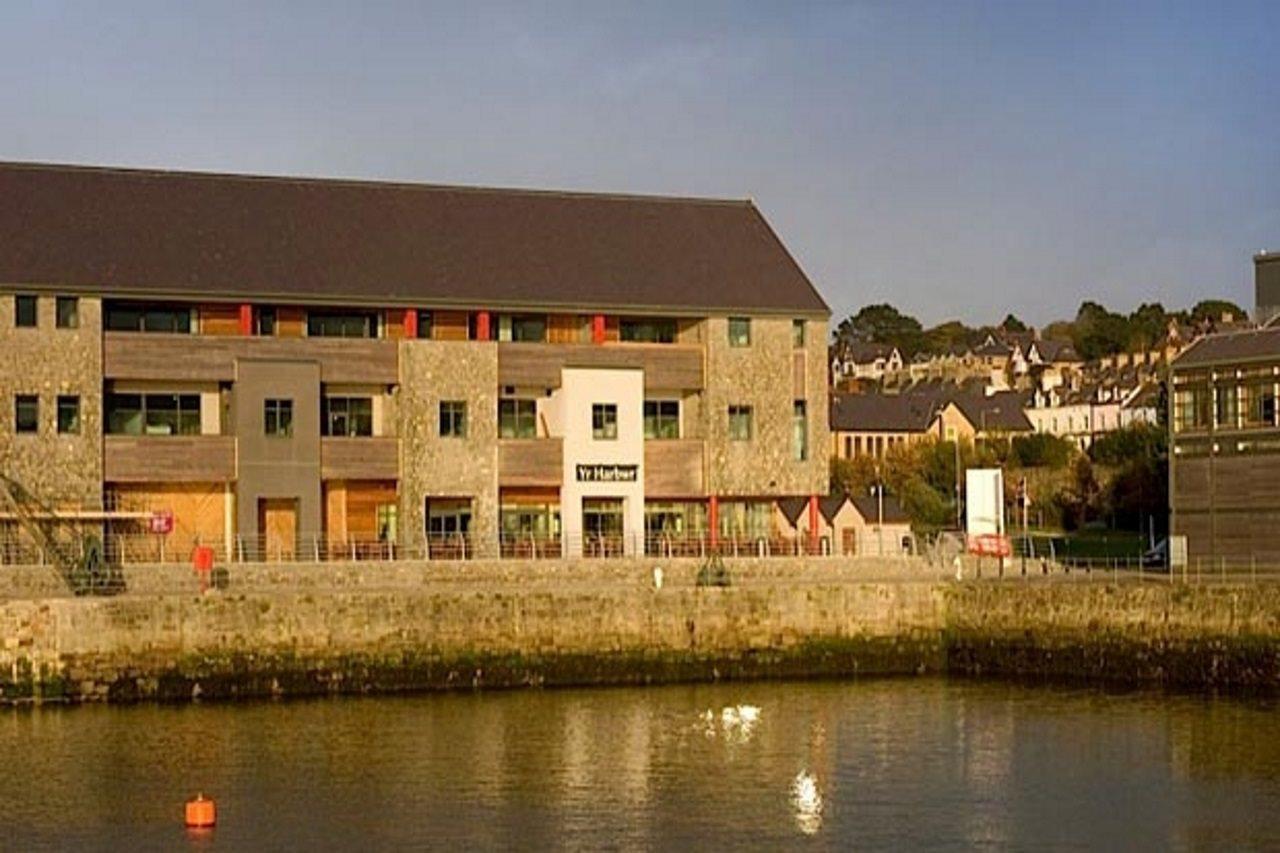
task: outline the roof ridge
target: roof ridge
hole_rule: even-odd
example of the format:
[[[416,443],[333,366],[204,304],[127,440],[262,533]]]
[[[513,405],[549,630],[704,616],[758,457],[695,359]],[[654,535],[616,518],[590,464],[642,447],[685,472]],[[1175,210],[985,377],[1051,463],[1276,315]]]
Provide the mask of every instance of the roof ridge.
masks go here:
[[[383,189],[518,195],[622,201],[635,201],[757,208],[751,198],[738,198],[580,190],[438,183],[346,177],[324,177],[301,175],[261,174],[147,167],[0,160],[0,169],[16,169],[130,175],[145,177],[169,177],[203,180],[228,180],[305,185],[316,184]]]

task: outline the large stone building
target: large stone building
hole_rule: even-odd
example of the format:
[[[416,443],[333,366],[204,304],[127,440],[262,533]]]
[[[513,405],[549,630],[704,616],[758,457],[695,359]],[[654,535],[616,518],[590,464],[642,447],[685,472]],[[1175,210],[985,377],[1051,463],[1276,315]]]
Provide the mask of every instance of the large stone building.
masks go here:
[[[0,470],[54,511],[101,524],[112,542],[156,529],[155,539],[180,550],[199,540],[238,554],[271,556],[396,547],[442,554],[634,553],[654,542],[766,536],[777,499],[825,494],[828,480],[827,306],[751,202],[0,164],[0,385],[8,410],[0,422]]]

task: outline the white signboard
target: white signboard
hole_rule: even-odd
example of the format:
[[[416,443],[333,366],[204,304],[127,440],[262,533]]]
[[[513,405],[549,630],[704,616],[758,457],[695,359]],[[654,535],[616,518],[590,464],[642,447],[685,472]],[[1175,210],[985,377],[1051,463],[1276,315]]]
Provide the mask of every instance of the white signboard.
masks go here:
[[[999,535],[1004,534],[1004,490],[1002,469],[967,469],[966,474],[966,531],[970,536]]]

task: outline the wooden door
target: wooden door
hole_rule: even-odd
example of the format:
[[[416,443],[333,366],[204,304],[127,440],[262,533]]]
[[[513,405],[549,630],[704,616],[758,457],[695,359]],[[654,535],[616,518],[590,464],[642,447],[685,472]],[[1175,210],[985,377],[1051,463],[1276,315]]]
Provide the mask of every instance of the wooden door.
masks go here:
[[[846,556],[852,556],[856,555],[857,549],[857,529],[850,527],[842,529],[842,553]]]
[[[269,560],[292,559],[296,552],[298,515],[298,500],[294,498],[283,499],[275,498],[271,499],[259,498],[258,515],[260,538],[263,544],[263,558]]]

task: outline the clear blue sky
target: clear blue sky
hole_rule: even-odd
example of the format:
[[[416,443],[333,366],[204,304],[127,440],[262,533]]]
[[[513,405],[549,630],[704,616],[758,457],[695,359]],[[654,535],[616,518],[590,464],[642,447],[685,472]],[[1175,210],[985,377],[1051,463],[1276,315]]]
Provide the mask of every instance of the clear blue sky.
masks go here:
[[[366,3],[9,3],[0,4],[0,159],[755,198],[840,316],[867,302],[889,300],[925,320],[997,321],[1009,309],[1036,323],[1071,315],[1083,298],[1126,310],[1151,299],[1176,308],[1214,294],[1252,306],[1252,252],[1280,246],[1280,3],[892,3],[847,5],[676,3],[484,4]]]

